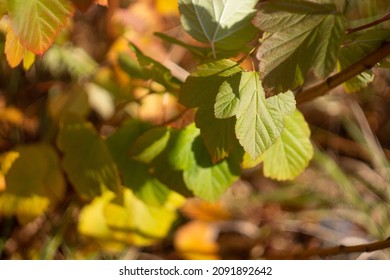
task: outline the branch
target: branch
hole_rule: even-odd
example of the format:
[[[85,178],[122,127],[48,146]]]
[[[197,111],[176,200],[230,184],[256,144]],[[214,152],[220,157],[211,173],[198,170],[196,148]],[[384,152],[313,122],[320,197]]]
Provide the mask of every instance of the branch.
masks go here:
[[[370,23],[354,28],[347,29],[345,33],[348,35],[349,34],[366,29],[372,27],[388,20],[390,20],[390,13],[383,17]]]
[[[372,68],[379,62],[385,58],[390,54],[390,42],[384,42],[380,47],[359,61],[353,64],[336,74],[327,78],[325,81],[296,93],[296,100],[297,104],[301,104],[305,102],[311,101],[317,97],[324,95],[325,93],[343,83],[361,73]]]
[[[277,254],[273,255],[265,256],[266,259],[307,259],[314,256],[323,257],[331,256],[336,255],[347,253],[354,253],[371,252],[388,248],[390,248],[390,237],[388,239],[371,243],[353,246],[346,246],[342,245],[334,247],[328,248],[324,248],[309,250],[294,254],[289,253],[283,254]]]

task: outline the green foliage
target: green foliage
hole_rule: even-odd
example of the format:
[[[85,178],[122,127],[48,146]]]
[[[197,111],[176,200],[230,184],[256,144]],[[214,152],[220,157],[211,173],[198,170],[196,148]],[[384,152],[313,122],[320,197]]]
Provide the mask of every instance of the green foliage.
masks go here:
[[[1,147],[5,147],[0,162],[0,216],[17,216],[22,223],[31,221],[63,201],[65,192],[76,199],[80,212],[78,227],[80,233],[93,238],[104,244],[123,248],[124,244],[149,245],[166,236],[177,217],[177,211],[186,197],[197,197],[209,201],[218,200],[241,175],[242,169],[262,164],[264,176],[277,180],[293,180],[305,170],[313,156],[309,125],[297,107],[293,90],[321,79],[328,87],[336,67],[343,72],[390,40],[390,30],[372,27],[374,22],[356,30],[346,28],[353,25],[346,14],[348,7],[320,1],[267,1],[258,4],[256,0],[178,0],[182,28],[201,44],[189,43],[161,33],[155,34],[167,43],[178,45],[201,59],[196,66],[192,60],[176,66],[181,75],[180,79],[159,59],[148,55],[138,37],[124,50],[117,46],[109,49],[106,62],[100,63],[80,47],[60,40],[53,45],[55,38],[72,17],[75,5],[85,12],[95,1],[42,0],[10,1],[0,0],[0,14],[8,17],[2,27],[5,34],[2,44],[10,66],[14,68],[23,61],[24,69],[3,69],[2,84],[10,77],[9,84],[1,89],[4,106],[18,106],[17,114],[8,107],[0,110],[1,130]],[[163,97],[164,112],[170,101],[173,117],[166,112],[157,120],[143,116],[143,107],[151,96]],[[348,93],[362,89],[374,78],[369,69],[348,80],[339,78]],[[44,56],[32,71],[24,73],[35,61],[35,54]],[[32,94],[28,93],[19,100],[21,92],[31,88]],[[253,55],[257,55],[260,65],[254,65]],[[29,132],[37,121],[35,134]],[[261,38],[256,45],[254,37]],[[34,78],[37,84],[29,85]]]
[[[73,186],[81,197],[87,199],[91,200],[96,196],[100,195],[104,190],[111,190],[115,192],[119,191],[120,184],[118,170],[104,141],[99,136],[93,127],[92,124],[84,121],[80,117],[69,116],[64,120],[58,136],[57,145],[64,154],[63,166]]]
[[[216,57],[216,50],[220,49],[225,50],[239,50],[253,38],[256,32],[254,28],[251,24],[251,20],[255,13],[254,5],[258,2],[255,0],[247,0],[239,1],[229,0],[225,1],[219,0],[206,0],[202,1],[190,0],[179,0],[179,8],[182,15],[181,20],[183,26],[186,31],[197,40],[201,42],[210,43],[215,59]]]
[[[260,71],[263,82],[268,88],[273,88],[277,91],[284,91],[288,89],[293,89],[303,84],[307,72],[311,66],[317,75],[322,78],[328,76],[335,68],[337,59],[338,51],[342,42],[345,29],[345,19],[343,15],[338,12],[333,4],[318,4],[310,2],[298,1],[270,1],[263,5],[255,19],[255,25],[263,31],[267,32],[263,42],[258,50],[258,57],[260,61]],[[308,58],[307,54],[312,54]]]
[[[390,30],[382,29],[375,29],[373,30],[369,30],[360,35],[352,34],[346,37],[347,43],[341,47],[338,59],[338,65],[340,70],[344,69],[363,58],[364,57],[380,46],[383,41],[390,41]],[[371,69],[358,75],[344,83],[344,87],[347,92],[355,92],[367,86],[367,84],[373,80],[373,75]]]
[[[284,119],[285,128],[281,136],[271,148],[266,151],[262,156],[264,167],[264,172],[265,176],[278,180],[291,180],[297,177],[307,166],[313,155],[313,147],[310,141],[310,130],[302,114],[297,110],[291,115],[285,116]]]

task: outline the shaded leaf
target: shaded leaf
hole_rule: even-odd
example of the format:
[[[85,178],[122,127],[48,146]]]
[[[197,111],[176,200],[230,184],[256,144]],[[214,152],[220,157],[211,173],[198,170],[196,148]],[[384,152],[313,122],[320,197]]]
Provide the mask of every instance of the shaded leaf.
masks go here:
[[[11,27],[25,48],[36,54],[41,54],[47,50],[53,42],[56,36],[65,25],[68,19],[73,13],[73,6],[69,1],[63,0],[31,0],[27,1],[19,0],[15,0],[11,1],[7,1],[8,14],[10,18]]]
[[[239,178],[241,171],[240,165],[241,157],[238,152],[232,154],[227,158],[215,164],[212,161],[204,145],[199,136],[194,139],[192,143],[192,155],[190,159],[190,163],[186,169],[184,169],[183,174],[184,180],[187,186],[196,196],[206,200],[211,201],[218,199],[231,185],[235,181]]]
[[[166,186],[153,176],[151,167],[144,163],[132,159],[128,151],[135,145],[139,147],[142,145],[139,139],[140,136],[149,131],[150,125],[136,120],[131,120],[126,122],[113,134],[106,140],[108,147],[122,175],[124,185],[127,187],[132,189],[137,197],[150,205],[163,205],[171,192]]]
[[[158,128],[153,128],[147,131],[140,135],[130,147],[130,155],[132,158],[145,163],[149,163],[164,150],[168,143],[170,136],[170,130],[166,127],[156,127]]]
[[[295,88],[303,84],[305,76],[309,68],[313,66],[315,72],[319,77],[324,78],[335,69],[338,51],[342,41],[345,29],[345,20],[343,16],[338,13],[336,7],[332,4],[320,4],[302,1],[271,1],[264,4],[255,19],[254,23],[260,30],[273,33],[265,39],[258,50],[257,56],[260,61],[260,70],[263,82],[268,88],[273,88],[277,91],[283,91]]]
[[[310,130],[302,114],[297,110],[291,115],[285,116],[284,120],[285,124],[285,127],[281,136],[272,147],[271,147],[263,154],[264,174],[266,176],[278,180],[292,180],[298,176],[307,166],[313,155],[313,147],[310,141]]]
[[[99,136],[93,127],[91,123],[83,121],[80,117],[72,116],[68,116],[64,121],[58,136],[57,143],[60,150],[64,153],[63,166],[73,186],[82,198],[91,199],[101,194],[103,190],[108,189],[118,192],[120,183],[118,171],[113,159],[104,141]]]
[[[210,43],[215,58],[217,49],[239,50],[253,38],[256,32],[251,24],[251,20],[255,13],[254,7],[258,0],[245,0],[241,1],[227,0],[205,0],[201,1],[193,0],[179,0],[179,9],[181,13],[181,22],[185,30],[198,41],[203,42]]]
[[[184,105],[188,107],[198,107],[204,104],[214,104],[216,96],[221,85],[226,78],[242,71],[242,68],[234,61],[226,59],[216,61],[204,64],[198,66],[196,71],[189,76],[181,87],[179,101]]]
[[[163,33],[156,32],[154,34],[163,40],[172,44],[178,45],[183,47],[189,51],[195,56],[205,60],[208,59],[212,59],[213,57],[213,52],[207,47],[201,47],[188,44],[175,38],[169,36]],[[221,58],[226,58],[234,56],[237,52],[238,51],[232,50],[228,50],[216,49],[215,52],[216,57]]]
[[[217,119],[214,115],[214,108],[211,106],[204,105],[197,110],[195,122],[197,127],[200,128],[202,138],[207,149],[210,155],[213,162],[217,162],[227,157],[234,148],[238,142],[235,133],[235,129],[236,119],[233,117],[225,119]]]
[[[50,115],[54,120],[59,121],[69,114],[77,115],[81,117],[86,117],[90,110],[88,102],[88,97],[85,91],[78,85],[75,85],[70,88],[65,89],[60,87],[54,87],[50,89],[48,97],[48,111]]]
[[[346,38],[348,43],[345,44],[341,47],[338,58],[338,66],[339,70],[342,70],[353,64],[357,62],[373,51],[380,46],[383,41],[390,40],[390,30],[382,29],[376,30],[368,30],[363,33],[358,35],[352,34]],[[348,93],[355,92],[367,86],[373,79],[373,74],[371,70],[369,70],[364,72],[357,75],[343,84],[345,89]]]
[[[155,60],[148,56],[144,55],[142,51],[133,44],[130,43],[131,48],[133,49],[137,56],[138,61],[141,67],[144,76],[157,82],[163,85],[168,89],[173,90],[177,90],[181,83],[182,82],[172,75],[171,71],[159,62]]]

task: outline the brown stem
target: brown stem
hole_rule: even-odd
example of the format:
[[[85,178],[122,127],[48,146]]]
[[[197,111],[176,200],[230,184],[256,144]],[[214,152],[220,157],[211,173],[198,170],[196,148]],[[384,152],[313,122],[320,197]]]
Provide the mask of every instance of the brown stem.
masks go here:
[[[390,13],[383,17],[370,23],[354,28],[347,29],[345,33],[348,34],[349,34],[366,29],[379,24],[388,20],[390,20]]]
[[[371,243],[353,246],[346,246],[342,245],[334,247],[328,248],[324,248],[309,250],[294,254],[288,253],[265,256],[265,258],[270,259],[307,259],[314,256],[323,257],[331,256],[336,255],[347,253],[354,253],[371,252],[388,248],[390,248],[390,237],[388,239]]]
[[[361,73],[372,68],[379,62],[385,58],[390,54],[390,42],[384,42],[380,47],[359,61],[353,64],[336,74],[326,79],[325,81],[296,93],[296,101],[298,105],[312,100],[318,97],[323,95],[332,89],[343,83]]]

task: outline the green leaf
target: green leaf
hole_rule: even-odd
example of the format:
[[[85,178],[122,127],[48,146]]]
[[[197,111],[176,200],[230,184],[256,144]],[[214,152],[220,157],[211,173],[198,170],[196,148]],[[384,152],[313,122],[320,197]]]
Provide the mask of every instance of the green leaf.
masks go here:
[[[214,162],[216,162],[226,157],[233,148],[236,143],[234,132],[235,118],[225,119],[217,119],[214,114],[214,106],[223,111],[224,104],[221,105],[223,97],[218,97],[218,105],[214,105],[217,96],[220,92],[224,93],[223,86],[227,80],[234,86],[238,83],[239,75],[242,69],[237,63],[231,60],[224,59],[200,65],[195,72],[190,75],[182,86],[179,98],[180,102],[189,107],[195,107],[199,106],[196,116],[196,124],[201,130],[202,136]]]
[[[73,13],[74,9],[72,4],[66,0],[30,0],[28,1],[20,0],[7,1],[8,13],[13,30],[26,48],[34,53],[39,55],[45,52],[53,42],[56,36],[66,24],[68,19]]]
[[[58,136],[57,143],[60,150],[64,153],[63,166],[73,186],[82,198],[92,199],[96,196],[101,194],[104,189],[109,189],[115,192],[119,191],[120,183],[119,176],[117,168],[109,151],[104,141],[99,136],[93,127],[91,123],[83,121],[81,118],[74,116],[68,116],[64,121]]]
[[[56,205],[63,197],[65,193],[65,181],[59,165],[59,161],[58,156],[51,146],[44,144],[33,144],[28,146],[20,146],[13,152],[15,156],[13,156],[12,163],[9,163],[5,170],[4,162],[2,162],[2,173],[5,173],[5,181],[6,191],[0,194],[0,215],[17,215],[20,221],[27,222],[32,220],[43,213],[50,205]]]
[[[237,179],[241,171],[240,164],[242,155],[239,147],[233,151],[230,156],[214,165],[209,154],[200,137],[200,131],[193,124],[176,132],[172,138],[168,146],[166,151],[157,158],[156,167],[158,174],[166,180],[172,183],[184,184],[192,193],[201,198],[208,200],[215,200]],[[174,175],[176,178],[167,178],[161,174],[165,170],[170,174]],[[189,191],[181,190],[180,193],[187,195]],[[183,171],[181,177],[178,171]]]
[[[235,128],[236,120],[234,117],[222,119],[217,119],[214,115],[214,109],[212,106],[204,105],[197,110],[195,121],[197,126],[201,131],[201,135],[205,145],[210,155],[213,162],[215,163],[227,157],[237,144],[237,140],[235,134]]]
[[[267,102],[273,105],[279,111],[287,115],[294,113],[296,109],[296,103],[294,95],[291,91],[287,91],[286,93],[281,93],[271,97],[267,99]]]
[[[173,76],[169,69],[157,61],[146,55],[142,53],[142,51],[137,47],[134,44],[130,43],[130,47],[133,49],[136,54],[137,58],[142,70],[144,76],[157,82],[163,85],[168,89],[173,90],[177,90],[182,81]]]
[[[167,34],[156,32],[154,34],[163,40],[172,44],[178,45],[185,48],[186,49],[191,52],[194,56],[199,57],[199,58],[204,60],[213,58],[213,52],[207,47],[202,47],[191,45],[172,37],[165,35]],[[237,52],[238,51],[232,50],[224,50],[219,49],[215,50],[215,56],[219,58],[226,58],[234,56]]]
[[[184,28],[192,37],[201,42],[210,43],[212,48],[214,57],[216,57],[216,50],[220,49],[225,50],[238,50],[250,41],[256,33],[251,23],[251,21],[255,13],[255,6],[258,0],[243,0],[239,1],[233,0],[179,0],[179,8],[181,15],[181,22]]]
[[[147,131],[138,137],[135,141],[130,148],[130,154],[133,159],[146,163],[149,163],[165,149],[168,143],[170,136],[170,130],[166,127],[156,127],[158,128],[153,128]]]
[[[216,61],[199,65],[196,71],[189,76],[181,87],[179,101],[184,105],[188,107],[198,107],[205,104],[214,104],[217,94],[222,83],[229,77],[242,71],[242,68],[234,61],[226,59]]]
[[[278,97],[266,99],[265,94],[258,76],[257,72],[243,72],[240,84],[240,101],[236,116],[237,120],[235,129],[237,138],[244,149],[254,159],[258,158],[263,152],[273,145],[273,144],[279,137],[284,128],[283,119],[284,114],[289,112],[281,111],[278,108],[289,107],[288,105],[275,107],[277,103],[284,101],[287,104],[291,104],[292,94],[285,94],[284,98]]]
[[[336,7],[332,4],[319,4],[302,1],[271,1],[264,4],[255,18],[254,24],[261,30],[273,33],[265,39],[258,50],[257,56],[260,61],[260,70],[265,86],[269,88],[273,88],[277,91],[282,91],[295,88],[303,84],[307,72],[311,66],[319,77],[323,78],[329,75],[334,69],[336,65],[337,56],[345,31],[345,20],[343,16],[337,12]]]
[[[136,60],[132,58],[126,53],[122,53],[124,52],[118,54],[118,62],[121,69],[125,71],[130,77],[134,78],[143,79],[147,79],[148,77],[143,73],[142,69]]]
[[[236,74],[230,78],[226,79],[219,88],[216,98],[214,106],[214,114],[216,118],[222,119],[231,117],[236,115],[238,109],[239,103],[239,91],[240,91],[239,87],[241,78],[241,74]]]
[[[307,166],[313,155],[313,147],[310,141],[310,130],[302,114],[297,109],[293,114],[284,117],[285,127],[281,136],[272,147],[271,147],[263,154],[264,174],[266,176],[278,180],[292,180],[298,176]]]
[[[143,150],[141,140],[147,138],[149,142],[151,133],[161,133],[161,131],[153,129],[149,131],[150,125],[136,120],[130,120],[126,122],[114,133],[106,140],[109,149],[122,175],[124,185],[134,191],[135,195],[150,205],[161,205],[165,202],[171,191],[163,184],[160,181],[153,177],[152,168],[146,164],[132,159],[128,151],[132,149],[135,151],[141,151],[140,158],[150,160],[156,156],[162,151],[156,153],[161,147],[166,146],[166,142],[164,145],[158,144],[154,148]],[[168,138],[164,141],[164,135],[162,136],[163,142],[170,140],[168,132]]]
[[[338,60],[338,66],[339,70],[342,70],[353,64],[357,62],[373,51],[380,46],[383,41],[390,40],[390,30],[382,29],[377,29],[375,30],[368,30],[361,34],[356,35],[352,34],[346,38],[347,43],[342,46],[339,53]],[[367,86],[368,83],[372,82],[373,78],[373,74],[371,70],[368,70],[354,77],[343,84],[345,89],[348,93],[355,92]]]
[[[184,180],[187,186],[196,196],[209,201],[213,201],[219,198],[231,185],[234,182],[238,179],[241,173],[240,163],[242,155],[237,152],[232,154],[227,158],[215,164],[212,161],[204,145],[199,136],[197,136],[192,143],[192,156],[188,168],[184,170],[183,174]]]

